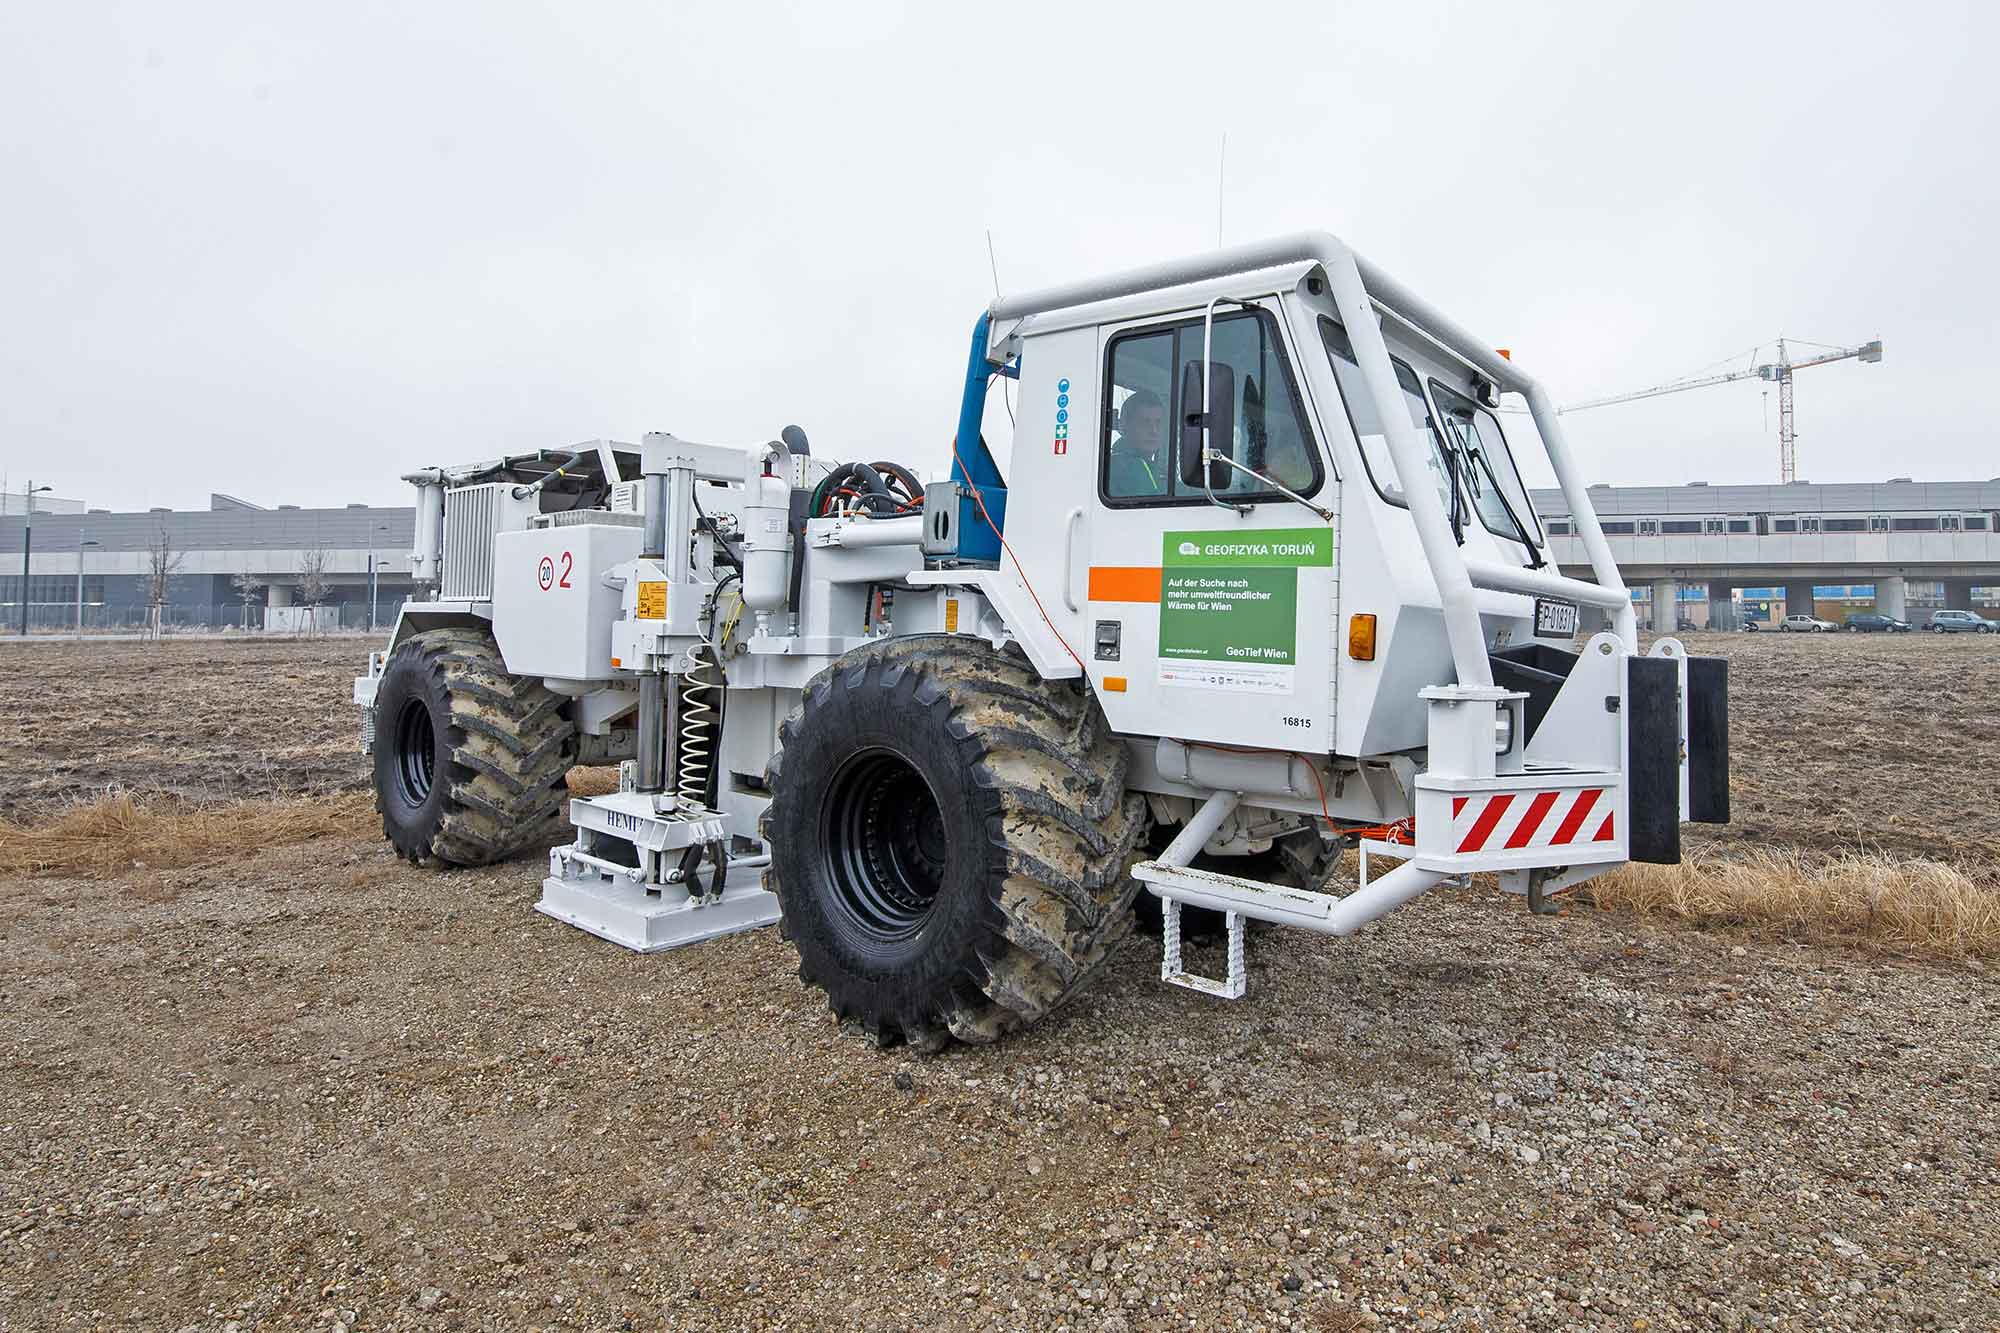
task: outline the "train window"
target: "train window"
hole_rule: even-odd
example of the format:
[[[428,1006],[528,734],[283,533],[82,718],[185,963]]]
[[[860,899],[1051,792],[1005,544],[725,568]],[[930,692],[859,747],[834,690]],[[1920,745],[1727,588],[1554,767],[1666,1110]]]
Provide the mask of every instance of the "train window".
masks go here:
[[[1826,518],[1823,522],[1823,529],[1828,532],[1861,532],[1867,530],[1867,520],[1860,518]]]
[[[1818,533],[1820,529],[1820,516],[1800,516],[1800,531],[1806,533]]]
[[[1869,518],[1869,531],[1884,532],[1889,530],[1889,521],[1887,516],[1876,515]]]
[[[1935,515],[1925,517],[1896,517],[1892,519],[1892,530],[1899,532],[1934,532],[1940,530],[1940,521]]]
[[[1963,518],[1963,528],[1968,531],[1989,531],[1989,521],[1987,515],[1968,515]]]
[[[1679,535],[1690,534],[1700,534],[1703,530],[1703,522],[1699,520],[1669,520],[1661,522],[1660,529],[1663,533]]]
[[[1940,517],[1941,528],[1945,531],[1958,531],[1960,526],[1960,514],[1945,514]]]
[[[1707,535],[1721,535],[1725,530],[1724,521],[1719,518],[1712,518],[1704,521],[1704,530]]]
[[[1727,521],[1727,532],[1734,534],[1747,534],[1753,532],[1753,525],[1751,521],[1746,519],[1732,519]]]
[[[1646,518],[1637,520],[1638,528],[1638,535],[1658,535],[1660,530],[1658,519]]]
[[[1551,535],[1568,535],[1572,532],[1569,520],[1550,520],[1548,524],[1548,530]]]
[[[1631,521],[1606,521],[1601,523],[1601,530],[1608,535],[1630,535],[1636,529]]]
[[[1772,531],[1776,533],[1794,533],[1798,531],[1798,523],[1796,519],[1786,518],[1772,520]]]

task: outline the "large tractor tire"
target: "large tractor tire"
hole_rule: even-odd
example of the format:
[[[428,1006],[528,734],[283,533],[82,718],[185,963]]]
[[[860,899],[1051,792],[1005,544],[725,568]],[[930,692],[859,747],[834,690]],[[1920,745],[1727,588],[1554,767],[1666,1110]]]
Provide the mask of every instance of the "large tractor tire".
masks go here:
[[[544,839],[559,822],[566,794],[565,778],[576,753],[575,729],[562,710],[565,700],[536,679],[510,676],[491,637],[482,630],[450,628],[419,633],[398,646],[385,668],[375,695],[374,787],[385,834],[400,855],[420,864],[483,865],[498,861]]]
[[[1130,758],[1084,687],[1041,679],[1022,655],[956,636],[918,636],[856,651],[817,675],[780,733],[780,749],[769,765],[771,800],[760,829],[773,855],[764,883],[781,900],[783,932],[799,950],[801,979],[826,991],[833,1013],[877,1042],[937,1049],[949,1038],[981,1044],[1043,1018],[1100,966],[1131,930],[1134,883],[1126,871],[1146,823],[1144,800],[1124,788]]]

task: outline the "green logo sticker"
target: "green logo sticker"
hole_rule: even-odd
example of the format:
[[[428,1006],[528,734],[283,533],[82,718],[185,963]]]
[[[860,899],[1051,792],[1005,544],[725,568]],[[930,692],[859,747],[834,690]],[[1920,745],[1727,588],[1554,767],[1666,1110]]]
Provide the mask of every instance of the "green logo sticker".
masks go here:
[[[1289,670],[1274,677],[1255,668],[1289,668],[1296,662],[1298,569],[1332,566],[1332,533],[1322,528],[1258,530],[1249,533],[1171,532],[1164,534],[1159,644],[1163,683],[1207,684],[1222,688],[1246,688],[1244,681],[1229,684],[1188,677],[1167,667],[1169,660],[1229,663],[1264,683],[1258,688],[1290,690]]]
[[[1328,567],[1332,565],[1332,532],[1323,528],[1257,530],[1249,533],[1166,532],[1163,543],[1163,565],[1167,567],[1197,566],[1246,568],[1251,567],[1277,568]]]

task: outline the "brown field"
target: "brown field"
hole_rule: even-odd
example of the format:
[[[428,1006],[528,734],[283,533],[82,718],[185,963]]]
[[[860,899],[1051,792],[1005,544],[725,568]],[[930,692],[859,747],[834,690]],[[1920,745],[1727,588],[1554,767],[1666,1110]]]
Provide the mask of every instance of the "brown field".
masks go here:
[[[367,786],[367,769],[358,749],[358,716],[351,702],[351,679],[365,667],[370,644],[352,636],[314,640],[53,642],[7,645],[0,652],[0,713],[10,724],[0,738],[0,819],[28,820],[116,790],[138,797],[207,803],[238,798],[266,799],[362,790]]]
[[[1008,1043],[922,1060],[844,1039],[771,930],[664,956],[635,957],[533,914],[538,858],[474,872],[421,872],[391,858],[373,825],[347,690],[364,644],[316,643],[35,644],[0,648],[0,986],[0,1328],[749,1328],[1993,1328],[2000,1317],[2000,1078],[1991,1034],[2000,1006],[1983,949],[1940,945],[1936,920],[1890,926],[1891,889],[1989,912],[2000,871],[1998,644],[1988,640],[1691,636],[1691,647],[1732,656],[1736,825],[1690,833],[1699,874],[1647,873],[1602,896],[1658,915],[1574,908],[1538,919],[1497,894],[1437,892],[1348,941],[1271,931],[1252,938],[1250,996],[1233,1006],[1158,985],[1156,955],[1136,941],[1069,1008]],[[1799,883],[1822,885],[1782,914],[1755,910]]]
[[[1731,658],[1732,825],[1689,829],[1695,850],[1795,850],[1810,854],[1885,852],[1941,860],[1982,876],[2000,875],[2000,724],[2000,639],[1978,636],[1761,634],[1687,634],[1689,651]]]

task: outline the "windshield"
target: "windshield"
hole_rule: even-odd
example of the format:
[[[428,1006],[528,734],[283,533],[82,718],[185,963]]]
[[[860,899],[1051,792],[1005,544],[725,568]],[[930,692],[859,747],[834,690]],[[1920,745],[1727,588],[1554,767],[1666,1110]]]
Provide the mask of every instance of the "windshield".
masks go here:
[[[1483,524],[1495,535],[1537,546],[1542,532],[1497,419],[1491,412],[1467,396],[1433,379],[1430,387],[1452,442],[1466,458],[1468,487]]]
[[[1386,500],[1399,505],[1407,505],[1384,429],[1362,376],[1345,329],[1322,315],[1318,326],[1371,482]],[[1413,424],[1424,430],[1431,446],[1426,460],[1432,484],[1448,512],[1453,509],[1451,483],[1439,438],[1432,425],[1420,381],[1408,365],[1392,358],[1397,380]]]

